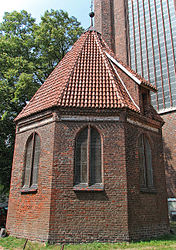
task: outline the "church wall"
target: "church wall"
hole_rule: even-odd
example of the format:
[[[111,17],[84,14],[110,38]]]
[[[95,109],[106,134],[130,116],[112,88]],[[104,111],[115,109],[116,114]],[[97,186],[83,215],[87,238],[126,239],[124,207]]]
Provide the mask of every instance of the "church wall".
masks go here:
[[[113,51],[118,55],[119,59],[123,61],[124,63],[128,64],[128,42],[126,32],[128,32],[128,25],[125,18],[127,14],[125,11],[127,5],[127,1],[121,0],[94,0],[95,20],[95,26],[96,30],[102,34],[102,36],[108,44]]]
[[[105,0],[107,4],[111,5],[113,8],[112,14],[114,19],[114,23],[108,23],[110,31],[114,26],[114,33],[104,33],[103,29],[98,28],[101,27],[107,23],[108,17],[108,10],[104,7],[104,12],[98,7],[101,1],[99,0],[94,0],[95,4],[95,28],[102,33],[102,37],[108,42],[112,38],[115,42],[115,52],[119,59],[128,64],[129,64],[129,46],[130,42],[129,41],[128,22],[125,22],[125,18],[129,14],[124,11],[128,9],[128,1],[124,0],[114,0],[112,5],[112,1],[108,0]],[[175,150],[176,146],[175,133],[176,119],[176,115],[175,110],[174,112],[166,113],[161,115],[165,122],[165,124],[163,127],[163,131],[165,158],[165,169],[166,179],[167,185],[168,197],[176,198],[176,163]],[[174,0],[175,8],[176,10],[176,0]],[[125,35],[126,32],[126,37]]]
[[[103,37],[107,43],[110,48],[115,52],[114,27],[114,20],[113,16],[114,10],[114,3],[113,5],[114,0],[104,0],[98,1],[100,0],[94,0],[94,9],[96,14],[95,19],[95,26],[96,30],[102,34],[103,34]]]
[[[160,129],[158,133],[142,128],[129,124],[127,124],[126,131],[126,141],[127,165],[128,187],[128,198],[129,220],[129,235],[130,239],[134,240],[138,240],[145,239],[158,236],[169,233],[168,213],[166,185],[164,169],[163,154],[162,138]],[[138,147],[137,140],[141,133],[144,133],[148,138],[151,146],[152,154],[153,180],[154,178],[154,191],[142,191],[140,187],[140,175],[138,155]]]
[[[7,229],[10,235],[29,239],[36,240],[47,241],[48,237],[49,227],[50,205],[51,184],[52,180],[53,147],[54,123],[52,123],[41,127],[38,127],[16,134],[16,139],[12,172],[11,186],[10,193],[9,205],[7,223]],[[38,181],[38,188],[37,192],[30,192],[22,193],[22,181],[24,169],[25,148],[26,142],[28,138],[33,132],[37,132],[40,137],[41,143],[41,148],[39,168]]]
[[[163,137],[164,155],[165,169],[168,197],[172,198],[176,198],[176,139],[175,141],[176,135],[176,113],[174,110],[173,112],[165,113],[161,115],[161,116],[165,122],[164,126],[163,127]]]
[[[127,0],[114,0],[114,30],[115,48],[115,54],[119,56],[117,57],[125,63],[128,64],[128,34],[127,36],[128,30],[128,23],[126,20],[128,14],[127,12],[128,6],[127,8],[128,2]]]
[[[165,180],[162,157],[163,155],[160,129],[158,134],[157,129],[141,126],[137,126],[132,118],[126,120],[125,112],[118,116],[113,116],[111,121],[98,121],[99,117],[94,118],[87,122],[83,118],[73,121],[78,118],[75,116],[62,119],[62,117],[48,124],[27,130],[17,134],[16,139],[9,207],[9,214],[7,222],[7,229],[12,236],[27,238],[33,240],[68,243],[101,241],[104,242],[110,241],[111,242],[135,240],[143,239],[168,233],[167,205],[166,200]],[[96,189],[89,191],[75,191],[73,182],[74,174],[74,157],[75,139],[80,130],[89,125],[97,129],[101,136],[102,144],[102,167],[104,191],[97,191]],[[34,131],[38,133],[41,139],[41,151],[38,184],[38,189],[36,193],[21,193],[22,183],[22,177],[24,169],[24,158],[25,146],[27,139]],[[139,171],[137,147],[137,139],[141,132],[145,132],[150,139],[152,150],[155,192],[151,193],[145,193],[140,191]],[[87,115],[86,119],[90,119]]]
[[[127,194],[126,173],[124,139],[124,130],[122,122],[89,122],[90,125],[95,127],[99,132],[102,138],[102,149],[103,173],[104,191],[73,191],[74,150],[75,138],[80,129],[88,125],[86,122],[65,122],[67,121],[57,123],[55,138],[54,162],[53,177],[53,185],[51,209],[50,234],[49,238],[51,242],[90,242],[98,240],[106,242],[109,241],[114,242],[119,240],[128,241],[128,224],[127,201]]]

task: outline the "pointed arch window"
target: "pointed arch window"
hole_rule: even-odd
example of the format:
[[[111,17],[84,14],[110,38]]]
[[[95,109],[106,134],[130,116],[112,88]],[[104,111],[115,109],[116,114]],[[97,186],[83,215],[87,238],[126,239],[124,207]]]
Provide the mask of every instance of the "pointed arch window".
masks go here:
[[[154,184],[153,181],[153,177],[152,160],[152,153],[149,141],[148,140],[144,134],[143,134],[139,137],[138,142],[139,157],[140,173],[140,183],[141,189],[148,189],[153,188]]]
[[[89,190],[92,187],[98,187],[102,189],[102,170],[101,149],[101,139],[100,135],[97,130],[89,126],[80,132],[76,139],[75,152],[75,158],[74,179],[74,185],[77,186],[85,187]]]
[[[37,133],[33,133],[28,139],[26,144],[25,161],[25,165],[23,183],[23,189],[36,189],[38,184],[38,170],[39,166],[40,150],[40,138],[38,134]]]

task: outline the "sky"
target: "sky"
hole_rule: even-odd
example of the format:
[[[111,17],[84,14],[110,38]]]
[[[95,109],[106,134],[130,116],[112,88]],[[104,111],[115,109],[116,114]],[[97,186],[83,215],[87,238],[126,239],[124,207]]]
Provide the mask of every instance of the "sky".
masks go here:
[[[42,16],[46,10],[50,10],[52,9],[56,10],[63,9],[63,10],[68,12],[70,17],[71,16],[75,16],[84,28],[88,28],[90,25],[90,19],[89,14],[90,10],[91,0],[2,0],[1,4],[0,5],[0,22],[2,22],[3,18],[5,12],[11,12],[15,10],[18,11],[25,10],[30,13],[31,13],[32,17],[36,18],[37,22],[40,22],[40,16]]]

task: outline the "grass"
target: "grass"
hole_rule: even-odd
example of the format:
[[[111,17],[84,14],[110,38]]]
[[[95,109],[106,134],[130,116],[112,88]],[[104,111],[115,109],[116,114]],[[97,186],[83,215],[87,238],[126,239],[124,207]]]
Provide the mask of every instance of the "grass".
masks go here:
[[[141,250],[145,249],[152,250],[161,250],[163,249],[174,250],[176,249],[176,222],[175,222],[171,224],[171,227],[175,234],[172,235],[168,235],[158,239],[154,240],[137,242],[133,243],[100,243],[96,242],[87,244],[68,244],[64,245],[64,250],[94,250],[98,249],[102,250],[129,249],[136,250],[141,249]],[[0,250],[2,249],[7,250],[22,250],[24,246],[26,240],[24,239],[18,239],[10,236],[5,238],[0,238]],[[49,249],[54,250],[58,250],[62,249],[62,245],[51,245],[43,243],[40,243],[28,241],[25,250],[45,250]]]
[[[64,250],[93,250],[100,249],[105,250],[110,249],[108,250],[119,249],[150,249],[154,250],[155,249],[159,250],[160,249],[164,249],[175,250],[176,248],[176,235],[169,235],[162,238],[155,240],[138,242],[134,243],[100,243],[96,242],[87,244],[67,245],[64,246]],[[8,250],[14,249],[18,250],[23,249],[25,243],[25,239],[19,239],[9,236],[10,237],[0,239],[0,250],[2,246],[3,250],[8,249],[10,249]],[[57,250],[62,248],[62,246],[60,245],[50,245],[43,243],[39,243],[28,241],[25,249],[28,250],[39,250],[50,249]]]

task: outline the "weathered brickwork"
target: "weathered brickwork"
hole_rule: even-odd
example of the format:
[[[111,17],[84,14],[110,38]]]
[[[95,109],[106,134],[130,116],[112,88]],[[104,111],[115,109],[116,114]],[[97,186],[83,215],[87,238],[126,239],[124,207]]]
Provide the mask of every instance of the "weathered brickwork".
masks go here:
[[[129,208],[128,212],[129,224],[129,237],[134,240],[145,239],[150,237],[154,237],[158,235],[163,234],[167,231],[168,226],[167,205],[167,200],[165,176],[163,164],[163,156],[162,137],[161,132],[158,133],[137,127],[133,125],[129,124],[126,127],[126,157],[127,167],[128,189],[128,204]],[[145,134],[149,140],[152,147],[152,162],[153,170],[154,186],[154,190],[151,192],[140,191],[139,170],[138,159],[137,140],[141,133]]]
[[[127,4],[128,4],[126,0],[115,0],[117,1],[111,0],[94,0],[95,20],[95,27],[97,31],[101,33],[103,37],[113,51],[117,54],[119,59],[121,59],[124,63],[128,63],[128,36],[126,35],[128,30],[128,25],[126,21],[126,17],[127,13],[126,14]]]
[[[129,240],[128,233],[127,191],[125,159],[124,136],[124,126],[120,123],[115,124],[110,122],[94,123],[89,124],[93,126],[99,131],[102,141],[103,157],[103,180],[105,188],[105,192],[89,192],[73,191],[73,177],[74,155],[74,147],[76,134],[84,127],[88,125],[87,123],[65,122],[57,122],[56,133],[53,176],[52,201],[51,205],[50,240],[55,242],[59,241],[68,242],[79,242],[100,240],[101,241],[108,241]],[[61,134],[65,136],[60,137]]]
[[[95,26],[96,30],[102,34],[103,34],[103,37],[109,46],[114,52],[115,50],[114,29],[114,16],[113,18],[114,9],[113,0],[101,0],[103,1],[94,0],[94,8],[96,15],[95,22]]]
[[[165,179],[163,168],[163,155],[160,129],[158,133],[127,123],[126,111],[115,115],[119,117],[119,121],[103,122],[89,122],[60,121],[58,117],[51,123],[16,134],[16,145],[14,158],[8,221],[7,222],[7,228],[11,235],[28,238],[34,240],[38,240],[54,242],[90,242],[98,240],[104,242],[108,241],[112,242],[144,239],[164,234],[168,232],[167,208],[166,198]],[[75,137],[80,130],[89,124],[95,128],[100,132],[102,143],[103,181],[104,187],[104,191],[73,191],[73,184],[74,156],[75,141]],[[41,152],[38,187],[37,193],[21,193],[22,175],[24,168],[24,160],[25,144],[27,139],[34,130],[40,135],[41,141]],[[152,147],[153,166],[155,191],[152,193],[145,193],[140,191],[139,180],[139,168],[137,144],[138,135],[144,132],[150,140]]]
[[[47,241],[48,239],[50,212],[51,189],[52,179],[53,149],[54,136],[54,124],[45,125],[45,127],[41,127],[26,131],[22,133],[16,133],[16,140],[13,164],[11,184],[10,199],[8,213],[9,214],[7,222],[7,229],[11,235],[38,240]],[[22,178],[24,170],[25,145],[28,138],[34,131],[37,132],[40,137],[41,141],[41,145],[40,164],[39,168],[38,189],[37,193],[21,193],[22,185]]]
[[[114,28],[115,52],[119,59],[121,59],[124,63],[128,64],[128,36],[129,38],[128,34],[127,36],[128,32],[127,12],[128,6],[127,8],[128,2],[127,0],[117,0],[119,1],[114,0]]]
[[[101,32],[103,37],[104,37],[105,41],[113,40],[115,45],[115,52],[118,58],[124,62],[128,64],[128,55],[129,47],[128,49],[129,44],[128,37],[129,37],[128,32],[128,22],[126,22],[127,18],[128,1],[120,0],[116,0],[112,1],[108,0],[104,1],[111,6],[112,11],[111,16],[115,20],[111,23],[107,21],[109,17],[109,12],[107,8],[103,8],[99,2],[103,2],[99,0],[94,0],[95,4],[95,26],[97,30]],[[176,197],[176,144],[175,135],[176,119],[176,115],[175,111],[169,113],[163,114],[162,117],[166,123],[163,127],[163,131],[164,153],[165,151],[164,158],[165,168],[168,197]],[[134,83],[130,84],[127,80],[128,89],[130,93],[133,97],[136,102],[135,95],[136,89]],[[101,28],[106,24],[107,24],[106,30],[109,30],[109,33]],[[124,77],[124,73],[120,71],[118,73]],[[176,10],[176,1],[174,1],[175,5]],[[113,28],[114,32],[110,32]]]
[[[176,198],[176,142],[175,138],[176,132],[176,115],[175,111],[173,112],[166,113],[161,115],[165,123],[163,127],[163,137],[164,155],[165,169],[166,175],[167,189],[168,193],[168,197]]]

